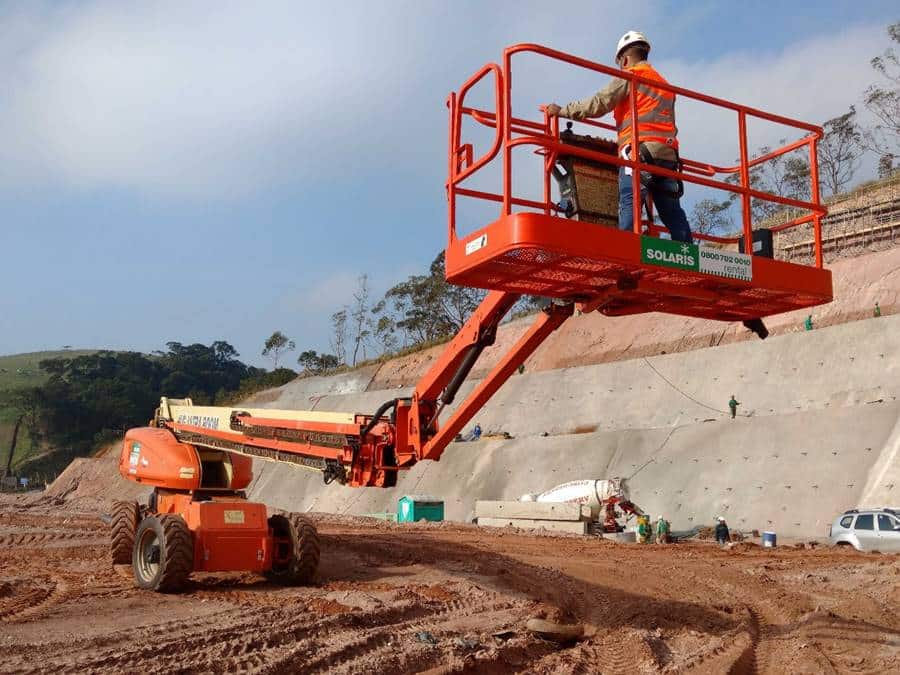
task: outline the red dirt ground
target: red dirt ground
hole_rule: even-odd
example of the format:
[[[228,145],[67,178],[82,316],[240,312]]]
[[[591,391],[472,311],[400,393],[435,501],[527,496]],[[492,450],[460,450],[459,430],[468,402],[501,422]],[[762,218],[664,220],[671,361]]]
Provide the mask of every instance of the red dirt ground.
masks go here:
[[[900,556],[785,547],[770,551],[745,543],[724,551],[704,542],[661,546],[619,545],[589,538],[539,536],[450,524],[399,526],[353,518],[316,516],[324,554],[316,586],[284,589],[250,574],[198,575],[181,595],[159,595],[135,589],[127,570],[109,564],[106,528],[95,514],[47,503],[0,496],[0,671],[5,673],[164,672],[381,672],[593,673],[600,672],[900,672]],[[586,626],[584,639],[562,646],[530,634],[524,625],[533,616]]]

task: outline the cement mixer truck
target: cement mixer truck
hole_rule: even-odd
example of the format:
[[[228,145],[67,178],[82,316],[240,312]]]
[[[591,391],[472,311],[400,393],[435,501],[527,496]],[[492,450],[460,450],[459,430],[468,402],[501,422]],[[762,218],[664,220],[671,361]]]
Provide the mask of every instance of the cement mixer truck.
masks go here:
[[[590,507],[592,520],[599,522],[602,517],[602,528],[605,533],[622,532],[625,528],[619,521],[619,509],[627,518],[644,515],[643,511],[629,499],[625,479],[621,478],[578,480],[561,484],[542,493],[521,495],[520,501],[530,501],[548,503],[574,503]]]

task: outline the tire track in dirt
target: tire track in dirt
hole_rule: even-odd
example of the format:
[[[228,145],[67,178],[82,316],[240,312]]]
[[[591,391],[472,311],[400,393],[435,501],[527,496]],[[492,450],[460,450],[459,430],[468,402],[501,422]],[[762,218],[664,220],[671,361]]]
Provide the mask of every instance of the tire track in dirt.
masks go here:
[[[229,669],[242,670],[249,667],[271,670],[281,647],[287,645],[291,651],[306,651],[336,640],[348,642],[368,625],[388,631],[406,622],[413,626],[432,616],[460,612],[462,605],[424,607],[420,604],[407,602],[402,605],[369,612],[338,615],[321,619],[309,614],[305,605],[299,606],[295,611],[262,609],[249,615],[242,609],[231,610],[229,618],[219,615],[150,626],[141,630],[141,645],[123,652],[122,644],[134,639],[133,631],[126,631],[79,643],[76,651],[41,660],[41,668],[70,672],[82,672],[95,669],[129,671],[150,668],[157,670],[219,670],[226,663]],[[483,611],[484,604],[474,604],[464,611],[470,615]],[[35,652],[29,644],[18,654],[32,660]],[[50,653],[55,645],[46,645]]]
[[[304,671],[312,673],[339,671],[358,672],[357,667],[367,661],[381,664],[381,656],[385,656],[395,642],[413,642],[417,634],[427,634],[439,643],[442,638],[456,635],[456,631],[448,632],[442,626],[449,620],[455,621],[477,615],[481,618],[499,613],[508,618],[510,611],[523,610],[525,603],[495,600],[494,602],[453,601],[442,607],[437,607],[426,617],[372,629],[354,632],[354,638],[349,641],[342,641],[335,647],[315,656],[313,660],[299,663],[293,658],[286,660],[282,666],[293,670],[302,665]],[[431,650],[439,660],[443,655],[439,650]],[[431,667],[432,663],[423,664],[418,662],[417,666]]]
[[[637,659],[632,649],[625,649],[621,635],[619,638],[604,638],[598,641],[580,644],[545,656],[531,666],[530,671],[552,673],[562,672],[583,675],[592,675],[596,673],[622,673],[635,672]],[[652,655],[645,655],[645,659],[653,662]]]
[[[94,670],[126,671],[178,669],[178,664],[191,665],[185,658],[190,655],[190,647],[207,647],[211,636],[228,638],[237,636],[253,627],[256,620],[240,610],[232,610],[210,617],[184,619],[143,626],[140,630],[140,644],[135,644],[136,634],[133,629],[117,631],[71,644],[67,641],[47,642],[39,645],[23,644],[11,650],[9,656],[17,657],[19,667],[28,666],[22,672],[45,672],[49,670],[78,673]],[[39,655],[39,667],[34,667]]]
[[[853,634],[853,639],[878,641],[882,635],[879,627],[863,627],[863,631],[858,630],[859,626],[838,625],[833,635],[809,633],[811,625],[833,625],[826,614],[809,610],[810,595],[802,589],[780,589],[775,602],[767,591],[776,581],[777,569],[765,562],[759,569],[751,568],[741,570],[736,580],[733,574],[721,575],[712,585],[726,597],[734,598],[749,616],[748,628],[752,640],[738,657],[728,672],[733,673],[772,672],[788,668],[786,659],[800,649],[805,650],[805,660],[812,661],[820,672],[838,672],[833,659],[841,657],[841,647],[848,639],[848,633]],[[828,644],[827,650],[816,643]]]
[[[758,651],[761,639],[763,639],[762,624],[759,613],[753,608],[749,606],[743,606],[747,616],[747,629],[746,633],[749,637],[749,643],[739,650],[735,658],[725,672],[731,675],[752,675],[759,672],[758,657]]]
[[[502,585],[516,591],[538,598],[579,619],[590,623],[593,617],[603,615],[605,623],[614,623],[619,616],[623,625],[633,622],[641,611],[641,607],[611,607],[610,599],[591,585],[576,578],[560,574],[557,570],[520,561],[510,557],[484,550],[478,551],[476,567],[480,576],[496,576]],[[633,669],[636,661],[660,666],[658,659],[648,645],[639,639],[631,642],[625,650],[620,635],[615,634],[608,642],[598,641],[563,650],[556,654],[545,657],[540,666],[553,670],[560,666],[566,672],[575,671],[596,672],[599,663],[603,672],[624,672]],[[370,554],[373,547],[379,550],[382,545],[389,546],[388,555],[405,562],[411,558],[431,558],[435,566],[453,570],[455,563],[446,559],[447,552],[443,543],[420,538],[413,542],[381,542],[376,538],[367,541]],[[723,668],[718,672],[726,672],[741,651],[733,648],[722,654],[701,653],[697,659],[699,664],[715,656]],[[738,621],[723,619],[718,627],[722,631],[733,629]],[[745,637],[745,644],[752,642],[751,637]]]
[[[101,540],[103,536],[99,533],[79,531],[48,532],[44,531],[34,531],[32,532],[17,532],[0,534],[0,546],[19,547],[40,547],[46,543],[67,542],[75,540]]]
[[[652,616],[657,612],[652,600],[643,599],[635,605],[620,598],[614,601],[593,589],[586,583],[574,578],[561,576],[556,571],[523,563],[511,565],[506,559],[508,574],[502,576],[506,583],[512,581],[515,588],[540,588],[542,599],[556,604],[559,608],[573,613],[582,620],[589,622],[600,613],[606,625],[620,623],[623,628],[653,622]],[[665,669],[669,664],[650,646],[651,638],[646,629],[633,627],[628,630],[636,637],[624,649],[622,630],[614,630],[608,639],[599,638],[544,659],[548,663],[555,663],[558,658],[565,671],[597,672],[598,663],[602,672],[626,672],[634,670],[637,664],[644,664],[653,669]],[[741,639],[744,645],[752,644],[752,630],[734,618],[717,617],[708,611],[705,616],[698,617],[697,629],[708,631],[710,638],[722,637],[718,647],[704,648],[686,663],[677,663],[678,670],[687,670],[703,665],[702,670],[709,672],[726,672],[741,653]],[[651,570],[642,569],[638,577],[653,577]],[[655,590],[648,586],[644,590],[652,597]],[[684,611],[692,607],[689,603],[681,602]]]
[[[431,609],[409,602],[397,606],[381,608],[371,612],[355,612],[327,617],[323,619],[310,613],[305,605],[301,607],[294,613],[286,613],[281,622],[272,622],[265,631],[256,630],[215,649],[221,658],[230,658],[229,670],[243,670],[250,666],[263,669],[267,672],[297,672],[297,666],[284,667],[283,663],[292,663],[295,655],[300,655],[301,665],[304,672],[308,672],[308,663],[304,658],[335,642],[349,643],[366,630],[363,626],[391,627],[410,617],[419,618],[430,613]],[[203,670],[219,660],[214,658],[207,664],[194,664],[198,669]]]
[[[13,588],[13,600],[9,606],[0,609],[0,621],[7,623],[21,621],[34,616],[63,601],[68,597],[70,590],[69,584],[59,575],[53,574],[32,580],[42,584],[36,587],[32,581],[27,580],[23,582],[25,589],[20,598],[15,598],[15,588]]]
[[[0,546],[0,612],[16,606],[3,626],[15,639],[3,642],[2,672],[364,672],[499,673],[692,672],[896,672],[900,659],[898,612],[876,594],[854,599],[850,582],[889,583],[900,577],[900,566],[886,559],[840,553],[736,550],[726,552],[702,545],[626,547],[579,539],[498,534],[461,526],[421,527],[372,527],[352,519],[320,524],[325,554],[320,586],[283,588],[254,575],[198,575],[183,594],[166,596],[140,592],[110,564],[104,528],[88,518],[78,522],[49,514],[44,520],[47,534],[70,531],[81,535],[24,545]],[[533,616],[586,624],[588,636],[578,643],[563,646],[538,639],[525,629],[525,620]],[[0,508],[1,535],[41,529],[37,513],[26,528]],[[90,617],[90,626],[78,641],[71,638],[81,616]],[[92,536],[103,537],[103,543],[89,544]],[[40,588],[47,596],[27,595]]]
[[[17,588],[15,583],[5,583],[3,590],[4,601],[0,606],[0,621],[8,622],[13,620],[30,610],[38,608],[49,599],[55,587],[35,587],[29,584],[23,588]]]

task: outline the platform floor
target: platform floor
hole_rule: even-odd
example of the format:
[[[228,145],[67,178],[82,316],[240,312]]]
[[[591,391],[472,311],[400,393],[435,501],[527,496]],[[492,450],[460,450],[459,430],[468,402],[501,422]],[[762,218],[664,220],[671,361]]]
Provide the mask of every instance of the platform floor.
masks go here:
[[[655,311],[729,321],[752,319],[827,303],[833,298],[831,271],[704,245],[687,244],[620,231],[613,228],[536,213],[521,213],[509,215],[451,244],[447,251],[447,278],[451,283],[488,289],[598,303],[597,310],[611,316]]]

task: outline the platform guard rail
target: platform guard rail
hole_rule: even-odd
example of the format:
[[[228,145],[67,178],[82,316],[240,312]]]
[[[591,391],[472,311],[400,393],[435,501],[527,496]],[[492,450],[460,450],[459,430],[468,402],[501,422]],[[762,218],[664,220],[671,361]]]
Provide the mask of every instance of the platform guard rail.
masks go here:
[[[827,213],[821,203],[818,174],[817,144],[824,134],[820,127],[669,84],[649,80],[629,71],[610,67],[535,44],[519,44],[504,49],[502,67],[494,63],[487,64],[466,81],[458,92],[451,93],[447,100],[450,116],[448,180],[446,186],[449,205],[448,245],[456,240],[456,199],[462,197],[500,202],[500,216],[509,215],[514,206],[540,210],[549,215],[559,212],[551,197],[551,175],[557,156],[568,155],[632,168],[633,194],[640,194],[639,175],[642,171],[740,195],[743,232],[734,238],[695,233],[695,238],[725,244],[737,244],[743,237],[748,251],[752,250],[751,199],[755,198],[808,212],[789,221],[770,228],[774,233],[812,222],[813,226],[815,267],[823,267],[821,219]],[[560,141],[559,119],[544,112],[542,122],[513,115],[511,98],[513,56],[524,53],[534,54],[603,74],[664,89],[676,95],[735,112],[740,153],[739,163],[734,166],[721,166],[682,158],[682,170],[674,171],[641,162],[638,150],[638,134],[631,134],[631,160],[565,144]],[[804,147],[808,149],[809,157],[811,201],[804,201],[754,189],[751,185],[750,169]],[[536,146],[536,152],[543,156],[543,201],[514,196],[512,188],[513,149],[520,146]],[[747,135],[747,118],[756,118],[806,132],[805,136],[756,158],[749,158]],[[490,192],[462,187],[463,183],[502,153],[502,192]],[[462,119],[467,116],[482,125],[495,129],[493,142],[481,157],[473,158],[473,145],[462,141]],[[494,81],[495,112],[466,106],[466,97],[472,88],[491,75]],[[634,233],[642,233],[641,199],[634,199]],[[615,132],[614,125],[586,118],[580,123]],[[637,119],[635,86],[630,86],[631,120]],[[739,174],[739,183],[729,183],[714,177]],[[664,230],[650,222],[649,234],[657,235]]]

